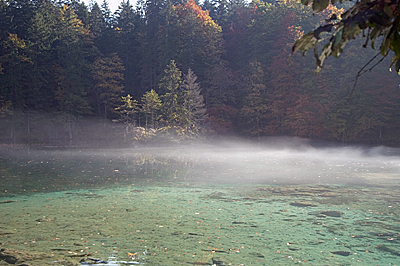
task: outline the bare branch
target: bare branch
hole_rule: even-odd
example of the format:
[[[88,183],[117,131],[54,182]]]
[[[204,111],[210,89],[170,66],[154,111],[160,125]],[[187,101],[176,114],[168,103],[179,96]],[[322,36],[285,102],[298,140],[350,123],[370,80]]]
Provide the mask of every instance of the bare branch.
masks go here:
[[[358,80],[361,76],[367,72],[369,72],[382,62],[387,56],[388,55],[385,55],[373,65],[368,69],[366,69],[381,53],[379,52],[369,60],[357,73],[355,77],[351,82],[354,82],[353,87],[350,93],[350,94],[346,100],[346,102],[353,96]]]

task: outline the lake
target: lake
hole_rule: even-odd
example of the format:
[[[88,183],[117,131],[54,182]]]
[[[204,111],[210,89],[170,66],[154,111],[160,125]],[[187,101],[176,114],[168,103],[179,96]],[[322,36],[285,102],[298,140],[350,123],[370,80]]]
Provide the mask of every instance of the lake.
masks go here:
[[[88,149],[49,147],[1,146],[0,151],[0,249],[0,265],[9,265],[24,261],[37,265],[292,265],[400,265],[400,226],[399,212],[400,190],[400,149],[382,147],[350,146],[345,147],[315,143],[305,140],[275,138],[261,142],[223,141],[182,145],[150,147],[133,147],[121,149]]]

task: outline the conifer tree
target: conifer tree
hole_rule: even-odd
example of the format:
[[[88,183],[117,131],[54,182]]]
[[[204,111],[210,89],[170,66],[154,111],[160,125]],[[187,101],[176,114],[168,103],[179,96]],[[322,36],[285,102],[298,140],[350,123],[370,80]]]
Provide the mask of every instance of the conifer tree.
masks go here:
[[[197,78],[193,71],[189,68],[187,74],[183,76],[185,77],[181,86],[184,92],[185,97],[184,106],[187,109],[189,117],[188,118],[189,123],[198,127],[205,122],[206,114],[205,116],[206,110],[203,96],[201,95],[201,91],[200,84],[196,82]]]
[[[119,100],[124,88],[123,85],[123,74],[124,68],[120,59],[117,54],[112,54],[106,57],[99,58],[94,62],[92,66],[93,70],[93,79],[95,83],[94,87],[94,91],[96,96],[98,111],[99,116],[103,116],[106,120],[110,111],[114,110],[116,104]]]
[[[102,4],[101,5],[101,11],[103,15],[104,21],[106,25],[107,28],[112,28],[113,26],[113,16],[108,4],[107,0],[103,0]]]
[[[146,0],[144,9],[146,14],[145,21],[145,29],[143,33],[143,42],[141,46],[142,49],[141,52],[143,55],[141,62],[142,67],[141,74],[142,77],[141,86],[145,88],[157,90],[158,87],[159,77],[162,72],[162,67],[160,70],[160,44],[159,39],[160,27],[163,23],[163,18],[161,14],[160,15],[165,0]]]
[[[96,1],[92,7],[89,14],[88,19],[88,23],[87,27],[89,28],[91,33],[95,39],[95,43],[96,43],[96,39],[99,39],[102,35],[106,27],[106,25],[104,19],[103,14],[98,5]]]
[[[176,47],[177,61],[182,68],[185,69],[191,68],[201,80],[206,80],[210,82],[213,75],[212,71],[215,66],[220,63],[221,59],[223,42],[221,28],[207,13],[207,12],[201,9],[193,0],[189,0],[183,5],[179,5],[175,7],[176,17],[176,33],[178,36],[176,39],[177,46]]]
[[[123,96],[122,95],[121,100],[123,104],[115,108],[115,110],[119,112],[121,117],[120,121],[133,126],[133,127],[136,126],[136,122],[135,115],[138,111],[139,109],[137,101],[133,99],[131,95],[128,94],[127,96]]]
[[[164,93],[162,97],[163,102],[162,109],[165,122],[167,126],[178,126],[183,122],[181,121],[182,117],[181,114],[183,110],[182,101],[182,94],[179,90],[181,83],[181,71],[177,67],[174,60],[171,60],[170,64],[167,67],[164,72],[165,73],[162,79],[160,80],[159,87]]]
[[[54,80],[56,87],[54,94],[58,109],[59,116],[58,117],[60,122],[64,123],[69,132],[70,143],[72,141],[72,137],[74,133],[75,122],[81,115],[90,113],[90,108],[87,97],[90,87],[90,82],[87,75],[87,69],[89,69],[89,63],[87,58],[90,54],[90,44],[89,32],[78,18],[74,11],[68,5],[64,4],[57,11],[58,16],[56,20],[54,33],[57,39],[51,46],[52,55],[55,59],[53,63],[51,71],[54,76]]]
[[[266,115],[269,111],[268,103],[266,99],[267,95],[267,91],[266,86],[263,80],[264,78],[264,74],[261,66],[259,62],[250,63],[250,73],[247,80],[247,86],[246,91],[247,91],[244,104],[240,111],[241,125],[242,130],[248,134],[254,136],[260,137],[264,132],[267,121],[267,116]]]
[[[217,10],[215,1],[208,0],[204,0],[201,5],[202,9],[209,12],[210,17],[214,20],[216,20],[216,10]]]
[[[150,116],[150,123],[151,128],[156,129],[159,118],[160,118],[159,111],[162,105],[161,99],[159,97],[157,93],[153,90],[152,90],[148,92],[147,92],[142,96],[141,101],[141,109],[144,114],[145,112],[145,119],[146,129],[148,126],[148,117]]]
[[[219,25],[223,27],[226,25],[228,16],[228,1],[226,0],[215,0],[216,6],[217,6],[216,11],[216,21]]]
[[[77,17],[84,25],[88,25],[89,23],[89,19],[88,21],[89,15],[89,13],[88,8],[82,0],[82,2],[79,0],[70,0],[69,5],[77,16]]]
[[[116,44],[115,45],[116,51],[124,66],[124,86],[126,91],[131,94],[134,98],[138,99],[142,95],[137,89],[140,83],[140,65],[139,61],[140,55],[137,24],[139,23],[139,17],[134,11],[129,0],[121,3],[115,14],[115,24],[116,28],[114,30]]]
[[[160,24],[161,32],[159,41],[162,48],[160,52],[160,65],[166,66],[169,64],[170,60],[176,57],[177,51],[179,48],[178,43],[177,34],[179,34],[176,29],[177,26],[175,17],[176,15],[172,0],[166,0],[164,5],[160,14],[163,18],[163,22]]]

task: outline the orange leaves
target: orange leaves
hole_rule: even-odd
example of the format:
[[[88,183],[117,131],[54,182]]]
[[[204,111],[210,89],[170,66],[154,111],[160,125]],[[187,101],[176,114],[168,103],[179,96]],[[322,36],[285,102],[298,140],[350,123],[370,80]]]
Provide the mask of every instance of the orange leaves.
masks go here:
[[[180,3],[179,5],[174,7],[175,10],[179,18],[181,19],[192,16],[196,16],[194,17],[201,22],[202,27],[205,27],[217,29],[220,33],[221,27],[213,21],[211,17],[209,16],[209,12],[203,10],[196,4],[194,0],[187,1],[183,7]]]
[[[340,15],[344,13],[345,11],[345,9],[341,8],[340,9],[335,6],[331,4],[329,4],[327,8],[320,12],[319,14],[321,17],[321,19],[327,19],[333,16],[332,15],[332,14],[336,14],[340,20]]]

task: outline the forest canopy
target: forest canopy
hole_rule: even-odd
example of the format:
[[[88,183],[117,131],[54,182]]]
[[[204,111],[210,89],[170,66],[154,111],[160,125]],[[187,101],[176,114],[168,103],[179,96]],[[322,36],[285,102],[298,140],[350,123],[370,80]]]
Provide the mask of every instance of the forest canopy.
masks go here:
[[[376,54],[373,49],[359,49],[366,41],[359,36],[363,31],[375,48],[380,43],[380,51],[384,54],[391,50],[395,52],[393,64],[398,65],[397,30],[388,30],[388,25],[398,25],[396,18],[384,20],[390,8],[396,16],[397,3],[382,2],[384,9],[367,12],[366,6],[376,2],[361,1],[352,6],[324,1],[315,2],[292,0],[273,1],[213,0],[196,1],[168,0],[140,0],[134,8],[129,1],[122,1],[116,12],[111,12],[106,0],[99,5],[95,1],[88,6],[77,0],[0,0],[0,135],[3,142],[56,142],[63,139],[90,138],[105,138],[105,131],[129,142],[156,138],[181,139],[197,137],[204,133],[237,135],[254,138],[283,135],[348,142],[379,143],[399,145],[400,114],[398,76],[387,71],[393,61],[386,59],[358,81],[358,89],[349,97],[352,89],[349,85],[359,70]],[[319,75],[313,76],[314,66],[312,58],[293,54],[289,65],[287,59],[292,52],[309,50],[316,45],[318,49],[318,66],[325,66]],[[89,131],[89,121],[100,121],[101,128]],[[331,44],[330,48],[318,48],[323,39]],[[341,59],[325,60],[329,55],[340,55]]]

